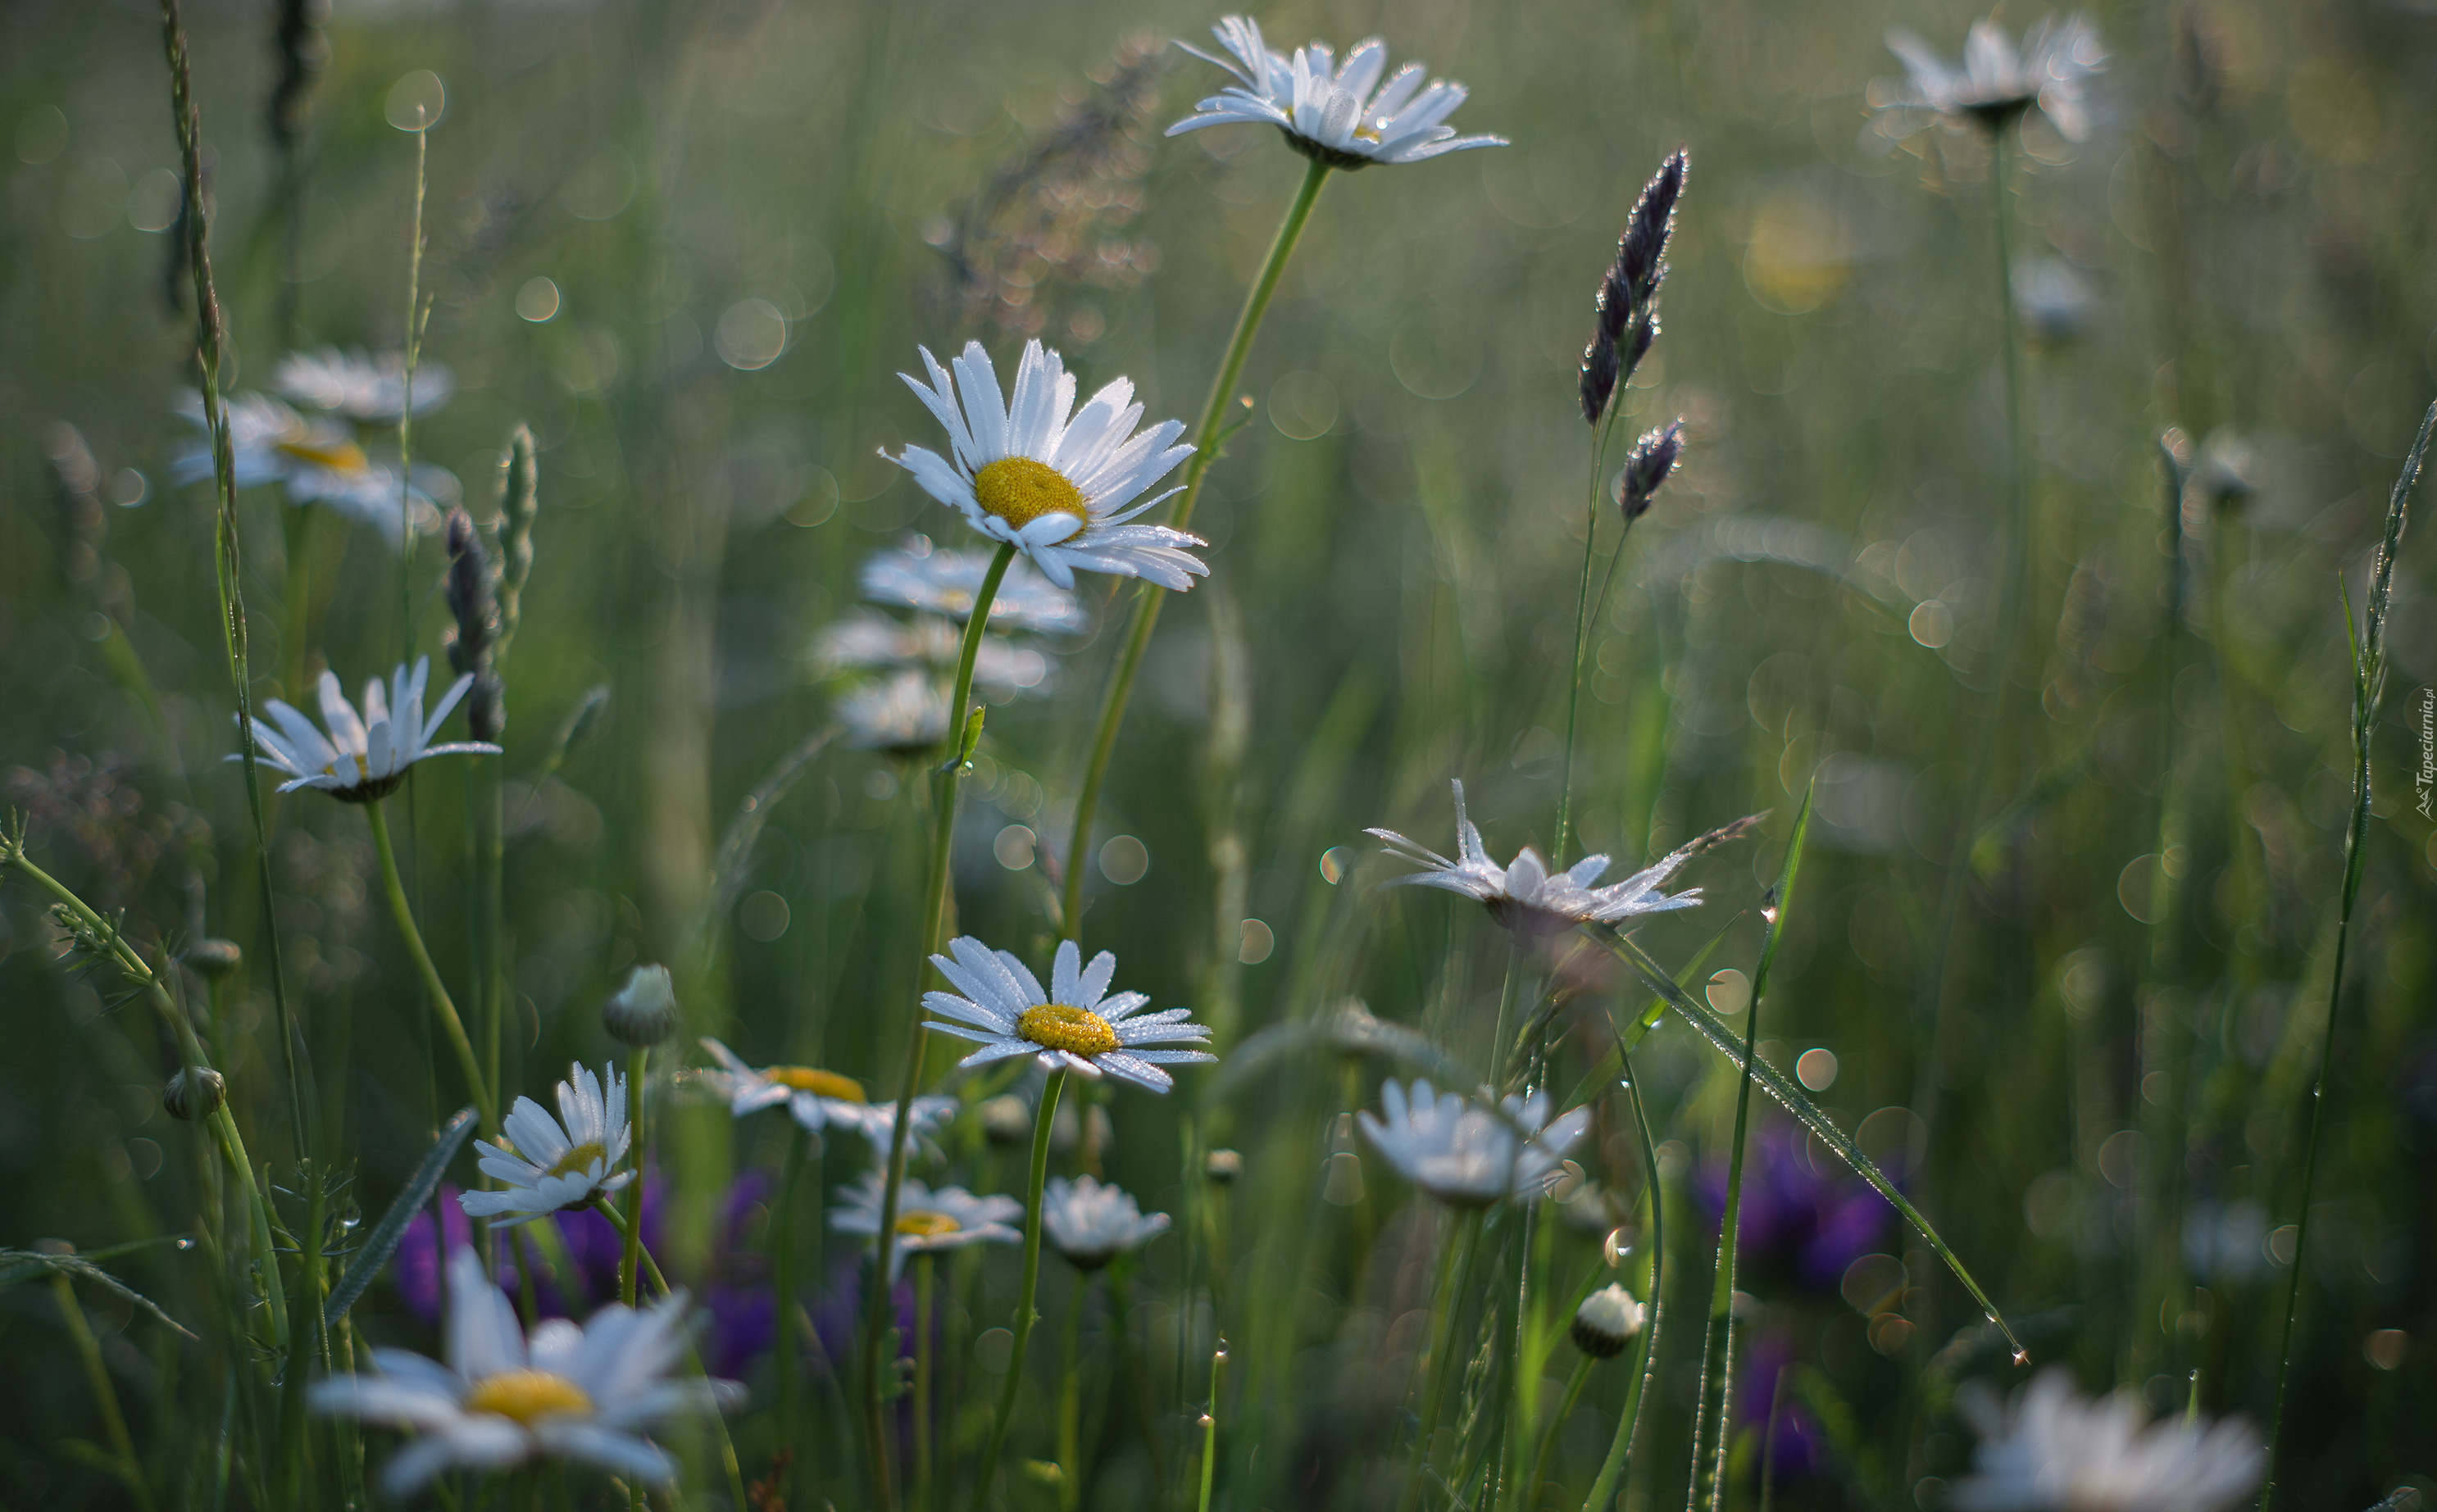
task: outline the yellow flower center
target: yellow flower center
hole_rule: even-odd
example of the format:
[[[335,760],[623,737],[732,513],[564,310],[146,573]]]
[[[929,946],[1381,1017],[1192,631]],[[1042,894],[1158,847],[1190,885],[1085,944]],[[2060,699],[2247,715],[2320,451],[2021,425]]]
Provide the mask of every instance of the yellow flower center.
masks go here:
[[[481,1382],[464,1402],[467,1410],[504,1416],[529,1427],[542,1416],[588,1414],[594,1406],[591,1399],[584,1390],[563,1376],[536,1369],[519,1368],[494,1375]]]
[[[1352,133],[1353,138],[1377,144],[1383,140],[1382,130],[1376,125],[1367,124],[1358,127]]]
[[[1031,458],[1011,455],[988,463],[975,474],[973,487],[980,508],[1020,530],[1045,513],[1064,513],[1083,521],[1089,515],[1082,495],[1076,485],[1047,464]]]
[[[859,1082],[837,1073],[802,1066],[771,1066],[760,1073],[764,1080],[795,1090],[809,1092],[839,1101],[860,1104],[868,1102],[865,1090]]]
[[[351,473],[360,471],[366,466],[366,456],[353,441],[341,441],[318,445],[307,441],[277,443],[275,449],[286,456],[335,471]]]
[[[594,1161],[602,1159],[606,1156],[604,1146],[598,1141],[587,1141],[573,1146],[543,1173],[549,1176],[560,1176],[587,1172]]]
[[[1095,1013],[1075,1006],[1052,1003],[1031,1007],[1019,1016],[1016,1033],[1037,1044],[1086,1056],[1095,1056],[1116,1049],[1119,1042],[1115,1032],[1106,1020]]]
[[[915,1210],[900,1215],[896,1225],[896,1232],[902,1236],[926,1239],[937,1238],[959,1232],[961,1226],[956,1218],[946,1213],[935,1210]]]

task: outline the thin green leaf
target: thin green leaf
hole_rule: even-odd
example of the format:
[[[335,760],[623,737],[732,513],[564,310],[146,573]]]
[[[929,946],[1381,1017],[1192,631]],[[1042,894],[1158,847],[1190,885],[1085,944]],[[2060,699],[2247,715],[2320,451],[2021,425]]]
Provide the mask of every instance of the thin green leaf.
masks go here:
[[[473,1130],[476,1117],[474,1108],[463,1108],[443,1126],[434,1144],[357,1253],[330,1296],[324,1312],[324,1329],[335,1329],[394,1251],[412,1217],[430,1199],[448,1165]]]
[[[1568,1109],[1585,1104],[1591,1096],[1594,1089],[1613,1083],[1622,1073],[1624,1057],[1663,1017],[1667,999],[1653,996],[1649,1005],[1632,1022],[1629,1034],[1619,1034],[1618,1042],[1582,1080],[1558,1106]],[[1684,986],[1698,976],[1733,924],[1730,920],[1697,951],[1675,980]]]
[[[198,1336],[176,1321],[156,1304],[93,1262],[92,1258],[75,1253],[60,1254],[0,1248],[0,1286],[58,1275],[92,1281],[150,1312],[154,1317],[186,1338],[194,1339]],[[129,1246],[121,1246],[107,1253],[119,1253]]]

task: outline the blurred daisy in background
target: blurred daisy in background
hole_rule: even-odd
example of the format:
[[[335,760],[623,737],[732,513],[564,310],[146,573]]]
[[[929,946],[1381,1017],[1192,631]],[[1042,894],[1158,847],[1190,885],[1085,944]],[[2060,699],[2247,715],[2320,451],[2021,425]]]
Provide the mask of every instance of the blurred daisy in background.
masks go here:
[[[961,1188],[932,1189],[909,1176],[902,1180],[889,1280],[893,1283],[907,1253],[932,1253],[989,1243],[1019,1243],[1023,1236],[1012,1225],[1024,1218],[1024,1204],[1003,1193],[978,1197]],[[839,1232],[875,1238],[879,1235],[885,1184],[885,1172],[877,1168],[868,1171],[854,1188],[840,1190],[841,1206],[832,1212],[831,1223]]]
[[[936,749],[948,738],[949,697],[926,672],[908,669],[880,682],[862,685],[834,699],[832,714],[845,729],[848,745],[908,758],[918,757]]]
[[[1043,1229],[1052,1244],[1078,1269],[1092,1270],[1105,1266],[1118,1255],[1134,1250],[1171,1225],[1166,1213],[1142,1214],[1134,1198],[1115,1186],[1084,1175],[1072,1181],[1051,1177],[1044,1190]]]
[[[328,345],[316,352],[292,352],[283,357],[273,373],[272,385],[293,403],[338,413],[359,422],[396,422],[406,405],[405,361],[401,352],[385,352],[375,357],[359,348],[348,351]],[[435,362],[418,361],[413,376],[413,414],[423,415],[443,407],[454,393],[457,384],[450,370]]]
[[[237,488],[279,483],[294,505],[324,504],[373,529],[394,550],[406,521],[417,534],[438,530],[442,506],[459,497],[459,482],[447,470],[423,464],[412,468],[411,486],[402,483],[394,467],[372,460],[345,426],[326,420],[307,421],[282,401],[257,393],[240,393],[225,402],[234,475]],[[174,481],[185,486],[214,477],[215,467],[209,435],[183,446],[172,455],[170,472]],[[201,394],[187,390],[174,408],[200,428],[204,421]]]
[[[784,1104],[795,1121],[810,1134],[841,1127],[876,1142],[889,1139],[896,1115],[896,1103],[869,1104],[861,1082],[835,1072],[807,1066],[780,1065],[753,1068],[719,1040],[706,1036],[699,1041],[719,1064],[717,1069],[695,1071],[693,1078],[728,1102],[733,1117],[741,1118],[764,1108]],[[915,1136],[925,1138],[952,1121],[960,1105],[955,1097],[916,1097],[909,1116]]]
[[[1981,1436],[1972,1475],[1953,1486],[1946,1503],[1961,1512],[2219,1512],[2248,1500],[2263,1476],[2267,1461],[2258,1434],[2249,1422],[2236,1416],[2217,1421],[2180,1416],[2143,1427],[2144,1412],[2127,1392],[2094,1400],[2080,1397],[2063,1368],[2050,1368],[2017,1394],[2010,1407],[2001,1407],[1985,1386],[1958,1393],[1958,1404]]]
[[[923,667],[937,672],[952,672],[961,654],[961,632],[946,618],[922,614],[907,623],[868,611],[857,611],[821,629],[815,635],[812,653],[816,669],[824,675]],[[1046,656],[1031,647],[1018,645],[999,635],[986,634],[976,649],[973,677],[975,687],[1001,700],[1018,694],[1041,695],[1054,686],[1054,669]]]
[[[860,588],[867,599],[948,618],[960,624],[968,618],[990,565],[990,552],[938,547],[918,535],[906,547],[877,551],[866,559],[859,571]],[[1074,595],[1048,582],[1026,559],[1012,562],[992,600],[989,621],[995,630],[1050,634],[1076,634],[1088,628],[1090,620]]]
[[[2077,12],[2060,20],[2045,17],[2025,32],[2020,45],[1991,19],[1975,22],[1969,32],[1960,67],[1951,65],[1915,34],[1901,27],[1887,33],[1887,45],[1906,66],[1906,78],[1900,83],[1881,81],[1870,91],[1870,102],[1880,113],[1881,130],[1891,136],[1906,135],[1940,118],[1970,118],[1992,133],[2035,105],[2068,141],[2081,141],[2090,129],[2084,83],[2103,69],[2108,56],[2091,21]]]
[[[1229,72],[1238,82],[1198,103],[1194,113],[1169,127],[1168,136],[1214,125],[1264,124],[1278,127],[1295,151],[1333,167],[1349,170],[1377,164],[1407,164],[1471,148],[1507,145],[1504,138],[1489,135],[1458,136],[1446,121],[1467,96],[1466,87],[1449,80],[1428,79],[1426,65],[1411,61],[1381,83],[1388,59],[1384,43],[1376,38],[1359,43],[1339,65],[1329,45],[1314,41],[1289,57],[1268,49],[1257,24],[1245,16],[1228,16],[1211,29],[1232,61],[1179,43],[1188,52]]]
[[[1409,1181],[1450,1208],[1484,1208],[1510,1195],[1529,1201],[1543,1195],[1569,1150],[1589,1127],[1590,1109],[1578,1107],[1551,1122],[1547,1092],[1508,1097],[1492,1107],[1453,1092],[1438,1093],[1427,1080],[1415,1080],[1409,1089],[1392,1080],[1382,1085],[1383,1117],[1363,1109],[1356,1118],[1368,1140]]]
[[[618,1170],[631,1144],[626,1082],[611,1064],[599,1078],[577,1063],[554,1090],[560,1116],[556,1120],[532,1099],[521,1096],[501,1123],[502,1139],[497,1143],[477,1139],[480,1170],[505,1184],[502,1190],[464,1192],[459,1200],[467,1215],[490,1218],[501,1225],[519,1224],[584,1204],[627,1186],[636,1173]]]
[[[386,795],[400,783],[407,769],[420,760],[447,755],[500,755],[501,747],[486,742],[430,743],[475,679],[469,672],[452,683],[428,720],[422,710],[430,659],[424,656],[409,670],[403,664],[394,670],[387,690],[377,678],[366,683],[361,716],[346,698],[335,673],[324,669],[319,685],[325,734],[294,707],[278,699],[266,700],[263,718],[253,721],[254,741],[264,762],[290,775],[278,791],[313,787],[345,802],[366,803]]]

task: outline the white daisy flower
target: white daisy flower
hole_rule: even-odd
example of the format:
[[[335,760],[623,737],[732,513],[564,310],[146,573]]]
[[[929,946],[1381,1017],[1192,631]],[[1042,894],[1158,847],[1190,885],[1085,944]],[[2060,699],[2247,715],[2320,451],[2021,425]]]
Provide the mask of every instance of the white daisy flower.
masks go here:
[[[922,999],[926,1009],[955,1021],[932,1020],[925,1026],[982,1044],[958,1065],[967,1068],[1022,1054],[1034,1054],[1044,1072],[1069,1069],[1095,1079],[1106,1071],[1155,1092],[1166,1092],[1174,1082],[1160,1065],[1216,1062],[1204,1048],[1211,1030],[1187,1020],[1191,1009],[1179,1008],[1133,1017],[1149,999],[1141,992],[1108,994],[1116,961],[1103,950],[1084,968],[1075,941],[1061,941],[1054,959],[1052,993],[1012,953],[992,950],[976,938],[965,935],[950,943],[953,957],[934,954],[930,959],[942,975],[967,996],[931,990]],[[1177,1050],[1141,1048],[1182,1043],[1197,1048]]]
[[[780,1065],[753,1069],[721,1041],[706,1036],[699,1042],[719,1063],[718,1069],[696,1071],[693,1078],[728,1102],[734,1118],[783,1104],[797,1122],[808,1132],[817,1134],[832,1128],[843,1128],[883,1145],[891,1138],[898,1105],[893,1102],[869,1104],[861,1082],[835,1072],[805,1066]],[[909,1129],[918,1138],[927,1138],[952,1121],[961,1104],[953,1097],[923,1096],[915,1098],[909,1117]]]
[[[1451,1208],[1484,1208],[1510,1194],[1528,1201],[1541,1197],[1569,1149],[1588,1128],[1591,1110],[1583,1106],[1549,1121],[1550,1100],[1546,1090],[1505,1098],[1495,1110],[1455,1092],[1436,1093],[1428,1080],[1415,1080],[1409,1092],[1393,1080],[1382,1085],[1383,1119],[1362,1109],[1357,1119],[1369,1140],[1407,1180]]]
[[[821,629],[815,638],[812,660],[822,674],[914,667],[953,670],[961,655],[961,633],[953,622],[924,614],[906,623],[861,610]],[[1046,692],[1054,684],[1053,667],[1041,652],[986,633],[977,648],[973,672],[974,686],[1000,698]]]
[[[412,487],[402,487],[395,468],[371,460],[346,426],[325,420],[307,422],[283,402],[260,394],[244,392],[225,401],[235,480],[238,488],[281,483],[293,504],[323,503],[369,527],[394,549],[405,519],[418,534],[437,530],[441,518],[438,503],[453,501],[459,492],[456,478],[446,470],[418,463],[412,471]],[[183,486],[211,478],[215,470],[209,436],[182,447],[171,459],[171,477]],[[203,419],[201,394],[187,390],[175,407],[181,415],[201,426]]]
[[[317,352],[288,353],[273,373],[272,385],[293,402],[366,422],[396,422],[405,407],[405,366],[403,353],[386,351],[375,358],[360,348],[347,351],[327,345]],[[457,383],[448,369],[437,363],[419,360],[413,378],[413,413],[420,415],[439,408],[452,396]]]
[[[1025,1216],[1024,1203],[1004,1193],[978,1197],[960,1188],[931,1189],[908,1175],[901,1184],[889,1280],[894,1283],[907,1253],[939,1252],[985,1243],[1020,1243],[1024,1235],[1012,1225]],[[885,1184],[885,1172],[876,1168],[867,1172],[856,1187],[839,1190],[843,1205],[832,1210],[832,1225],[841,1232],[875,1238],[879,1235]]]
[[[1962,1396],[1961,1406],[1983,1438],[1975,1454],[1975,1474],[1953,1486],[1946,1502],[1959,1512],[2218,1512],[2248,1500],[2264,1475],[2266,1458],[2258,1434],[2249,1422],[2235,1416],[2212,1423],[2174,1416],[2144,1428],[2141,1406],[2125,1392],[2096,1401],[2079,1397],[2063,1368],[2051,1368],[2018,1394],[2009,1411],[1984,1391]]]
[[[990,552],[936,547],[918,535],[904,547],[879,551],[867,558],[858,573],[861,590],[872,601],[900,605],[963,623],[968,618],[990,565]],[[1050,584],[1026,559],[1011,563],[992,600],[989,621],[994,629],[1050,634],[1075,634],[1089,628],[1089,618],[1074,595]]]
[[[1171,1225],[1166,1213],[1142,1214],[1134,1198],[1113,1184],[1103,1184],[1085,1174],[1071,1182],[1061,1178],[1050,1178],[1044,1190],[1043,1231],[1053,1245],[1078,1270],[1099,1269],[1120,1254],[1136,1249]]]
[[[926,348],[920,352],[931,382],[901,374],[948,432],[950,458],[911,444],[891,460],[910,471],[926,494],[961,511],[970,525],[995,541],[1015,543],[1061,589],[1073,589],[1076,569],[1139,578],[1180,591],[1208,568],[1185,547],[1205,545],[1200,538],[1166,527],[1127,523],[1178,491],[1142,495],[1192,453],[1192,446],[1174,444],[1183,424],[1171,419],[1136,434],[1143,412],[1129,379],[1115,378],[1076,412],[1076,384],[1058,353],[1029,341],[1019,363],[1011,402],[1003,399],[991,360],[978,341],[970,342],[954,363],[954,379]]]
[[[481,1171],[508,1184],[501,1191],[464,1191],[459,1199],[465,1212],[508,1225],[589,1204],[595,1197],[619,1190],[634,1179],[634,1171],[617,1172],[631,1143],[626,1081],[611,1064],[599,1078],[577,1063],[554,1088],[560,1118],[554,1119],[532,1099],[520,1096],[502,1124],[502,1140],[498,1144],[477,1139]]]
[[[417,1439],[392,1457],[381,1480],[391,1497],[404,1498],[449,1469],[497,1471],[546,1457],[589,1464],[622,1476],[658,1484],[675,1479],[677,1464],[639,1431],[674,1416],[728,1410],[744,1402],[745,1388],[732,1381],[668,1379],[687,1347],[687,1294],[679,1290],[641,1312],[614,1303],[600,1310],[581,1328],[563,1318],[544,1322],[526,1339],[508,1300],[474,1250],[460,1246],[450,1257],[446,1364],[404,1349],[378,1347],[371,1351],[379,1374],[333,1376],[313,1384],[309,1399],[314,1411],[412,1430]]]
[[[278,792],[313,787],[345,802],[367,803],[394,791],[412,763],[442,755],[501,755],[500,745],[479,741],[430,743],[475,679],[462,674],[443,695],[435,711],[427,720],[423,703],[430,659],[423,656],[410,669],[400,664],[386,689],[377,678],[366,683],[361,716],[348,701],[335,673],[325,669],[318,686],[326,735],[301,712],[279,699],[269,699],[253,725],[256,748],[265,763],[289,774]]]
[[[2093,24],[2077,12],[2063,19],[2044,18],[2025,31],[2020,47],[1992,19],[1975,22],[1969,32],[1961,67],[1951,66],[1916,35],[1900,27],[1887,32],[1886,44],[1905,65],[1907,78],[1898,86],[1883,81],[1872,89],[1872,103],[1881,110],[1881,129],[1890,135],[1907,135],[1935,118],[1967,116],[1994,131],[2035,104],[2068,140],[2082,141],[2089,129],[2084,82],[2103,69],[2108,57]]]
[[[845,729],[849,746],[911,758],[935,750],[948,738],[949,698],[931,676],[918,669],[905,669],[883,681],[863,685],[834,699],[832,715]]]
[[[1465,148],[1508,145],[1495,135],[1457,136],[1446,120],[1467,96],[1465,86],[1440,78],[1424,83],[1427,68],[1410,61],[1381,83],[1388,58],[1384,43],[1374,37],[1356,45],[1339,66],[1328,44],[1314,41],[1289,58],[1268,49],[1257,25],[1246,16],[1228,16],[1211,29],[1233,61],[1180,43],[1183,49],[1227,71],[1239,81],[1199,102],[1193,114],[1168,128],[1169,136],[1218,124],[1266,124],[1279,127],[1293,150],[1337,169],[1356,169],[1375,164],[1408,164]]]
[[[1422,885],[1459,893],[1481,901],[1499,923],[1517,932],[1553,933],[1587,921],[1613,924],[1629,917],[1698,906],[1702,896],[1696,887],[1673,895],[1658,891],[1691,857],[1747,831],[1758,815],[1702,836],[1624,880],[1605,887],[1594,886],[1610,865],[1606,855],[1590,855],[1566,871],[1553,872],[1535,849],[1527,845],[1510,865],[1501,868],[1488,859],[1480,832],[1466,815],[1461,780],[1452,783],[1458,826],[1459,857],[1453,861],[1394,831],[1371,827],[1363,832],[1387,843],[1390,853],[1428,869],[1392,879],[1381,886]]]

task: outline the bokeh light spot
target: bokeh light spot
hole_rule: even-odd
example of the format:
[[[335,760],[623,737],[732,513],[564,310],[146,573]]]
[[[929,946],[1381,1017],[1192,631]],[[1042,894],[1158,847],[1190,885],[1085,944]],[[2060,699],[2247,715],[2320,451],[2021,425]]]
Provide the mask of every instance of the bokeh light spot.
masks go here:
[[[542,323],[551,321],[558,314],[561,306],[561,294],[558,286],[547,276],[537,276],[529,280],[519,288],[515,301],[516,313],[528,322]]]
[[[408,73],[395,81],[388,92],[384,106],[384,117],[393,128],[411,132],[429,130],[441,122],[447,107],[447,93],[443,81],[437,74],[427,68]]]
[[[1128,835],[1118,835],[1106,842],[1098,852],[1098,863],[1103,876],[1116,885],[1127,886],[1139,882],[1148,870],[1149,854],[1146,845],[1137,838]]]

